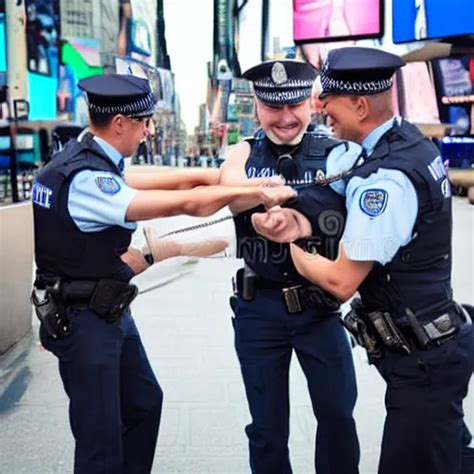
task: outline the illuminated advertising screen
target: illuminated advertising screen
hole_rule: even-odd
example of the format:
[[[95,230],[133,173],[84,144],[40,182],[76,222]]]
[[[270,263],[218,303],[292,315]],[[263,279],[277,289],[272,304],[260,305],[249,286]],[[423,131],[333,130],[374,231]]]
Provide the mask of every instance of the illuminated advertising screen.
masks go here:
[[[439,59],[433,61],[433,70],[437,88],[439,107],[442,121],[454,125],[456,134],[470,133],[474,133],[474,125],[472,118],[474,99],[474,57],[467,57]]]
[[[376,38],[383,36],[383,2],[379,0],[293,0],[293,37],[296,44],[311,42],[324,42],[354,39]]]
[[[452,0],[448,1],[436,0],[395,0],[392,5],[393,11],[393,39],[394,43],[410,42],[415,40],[434,39],[471,34],[474,34],[474,9],[473,0]]]
[[[30,107],[29,120],[55,120],[57,116],[57,94],[59,75],[59,0],[25,0],[26,20],[27,57],[28,71],[28,98]]]
[[[52,77],[58,75],[57,69],[58,65],[59,7],[59,2],[54,0],[38,0],[38,1],[26,0],[26,7],[27,20],[26,25],[27,41],[28,63],[28,69],[32,72]]]

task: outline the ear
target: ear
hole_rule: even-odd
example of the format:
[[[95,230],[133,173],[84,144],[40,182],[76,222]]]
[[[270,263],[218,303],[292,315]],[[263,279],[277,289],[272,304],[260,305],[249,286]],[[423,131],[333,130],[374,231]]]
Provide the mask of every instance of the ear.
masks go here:
[[[260,125],[259,114],[258,115],[259,108],[258,103],[259,102],[255,101],[254,106],[254,119],[255,123],[259,126]]]
[[[111,122],[111,128],[117,135],[121,135],[124,133],[125,127],[125,118],[121,115],[119,114],[114,116]]]
[[[355,108],[357,116],[357,117],[360,121],[364,121],[367,117],[369,114],[369,102],[366,96],[357,96],[355,103]]]

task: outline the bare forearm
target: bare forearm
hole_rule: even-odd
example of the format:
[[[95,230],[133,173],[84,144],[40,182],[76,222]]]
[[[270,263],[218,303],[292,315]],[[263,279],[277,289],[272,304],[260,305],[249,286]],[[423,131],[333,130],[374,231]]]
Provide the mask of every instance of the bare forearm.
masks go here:
[[[215,186],[206,186],[189,190],[177,191],[141,191],[134,197],[127,210],[126,220],[131,221],[145,220],[160,217],[171,216],[183,214],[194,216],[208,216],[213,214],[223,207],[229,204],[235,199],[240,196],[246,196],[258,202],[262,202],[262,193],[261,188],[231,187]]]
[[[300,274],[315,284],[329,292],[343,301],[348,300],[354,293],[373,267],[373,262],[367,261],[353,261],[347,258],[342,245],[337,259],[332,261],[318,254],[314,255],[305,252],[300,248],[294,244],[290,244],[291,255],[296,268]]]
[[[235,215],[245,211],[253,208],[261,204],[261,203],[258,199],[245,197],[240,198],[236,199],[229,205],[231,212]]]
[[[291,244],[291,252],[295,266],[298,272],[308,280],[341,299],[345,294],[343,296],[342,285],[342,280],[337,278],[338,269],[337,268],[337,263],[330,260],[320,255],[312,255],[305,252],[298,247]],[[348,299],[351,295],[343,299],[345,300]]]
[[[230,210],[234,215],[252,208],[257,206],[262,203],[257,199],[250,197],[246,196],[242,196],[234,200],[229,206]],[[259,186],[263,186],[270,180],[266,178],[254,178],[252,179],[246,179],[239,182],[236,181],[232,182],[227,182],[226,185],[235,186],[242,186],[246,187]]]
[[[214,170],[195,169],[191,170],[186,170],[164,171],[165,170],[144,172],[145,171],[130,171],[126,173],[125,181],[130,187],[141,190],[184,190],[193,188],[197,186],[208,185],[216,185],[219,181],[220,171],[216,169]]]

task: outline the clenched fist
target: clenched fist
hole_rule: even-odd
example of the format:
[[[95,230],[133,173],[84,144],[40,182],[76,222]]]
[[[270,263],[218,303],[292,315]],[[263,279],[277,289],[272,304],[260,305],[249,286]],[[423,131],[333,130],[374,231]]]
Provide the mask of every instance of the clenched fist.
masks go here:
[[[311,236],[312,230],[309,220],[302,214],[294,209],[284,208],[277,206],[264,213],[254,213],[251,217],[252,224],[256,232],[268,239],[276,242],[285,243],[292,242],[300,238]]]

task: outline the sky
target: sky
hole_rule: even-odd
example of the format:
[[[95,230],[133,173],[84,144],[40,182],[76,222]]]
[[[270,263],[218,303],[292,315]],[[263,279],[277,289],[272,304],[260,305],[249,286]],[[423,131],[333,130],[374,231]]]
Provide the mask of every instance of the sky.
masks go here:
[[[180,98],[182,118],[186,125],[188,133],[194,133],[194,128],[199,122],[198,106],[206,101],[207,91],[207,62],[211,61],[213,52],[213,0],[164,0],[165,31],[168,51],[171,61],[172,70],[175,75],[175,86]],[[250,0],[243,11],[239,55],[242,69],[244,70],[260,62],[260,16],[262,0]],[[291,16],[292,0],[272,0],[272,6],[270,24],[270,37],[279,34],[283,45],[292,44],[291,37],[292,33]]]
[[[213,49],[213,0],[164,0],[165,30],[168,52],[170,56],[172,70],[175,75],[175,87],[178,92],[180,99],[182,118],[186,125],[188,133],[194,133],[194,128],[198,123],[199,118],[198,111],[198,106],[206,101],[207,89],[207,62],[212,59]]]

